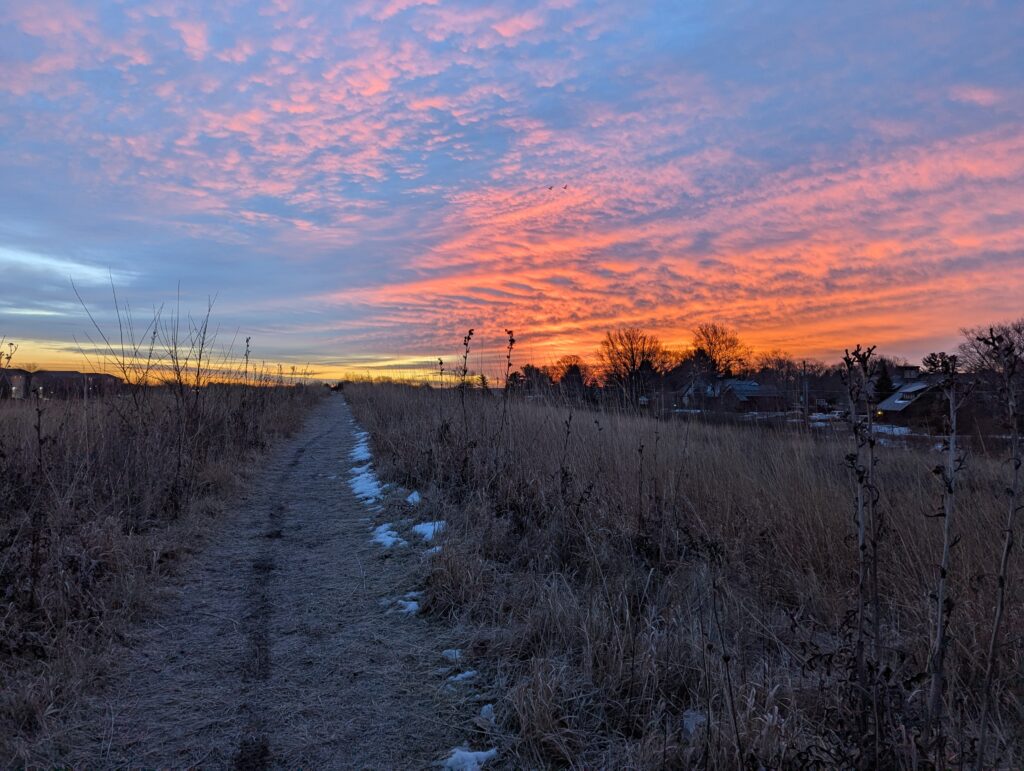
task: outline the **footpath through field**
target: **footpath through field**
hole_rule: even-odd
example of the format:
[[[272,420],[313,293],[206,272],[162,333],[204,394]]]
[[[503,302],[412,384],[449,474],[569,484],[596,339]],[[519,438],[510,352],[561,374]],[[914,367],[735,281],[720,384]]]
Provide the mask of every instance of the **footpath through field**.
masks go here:
[[[232,766],[238,768],[424,768],[437,763],[460,738],[445,691],[431,674],[441,646],[426,620],[389,610],[385,600],[412,590],[417,558],[391,558],[370,540],[371,512],[353,494],[347,481],[357,429],[343,397],[333,394],[314,409],[301,433],[277,447],[211,543],[193,562],[169,599],[132,634],[107,687],[98,687],[85,722],[68,730],[66,763],[78,767],[139,767]]]

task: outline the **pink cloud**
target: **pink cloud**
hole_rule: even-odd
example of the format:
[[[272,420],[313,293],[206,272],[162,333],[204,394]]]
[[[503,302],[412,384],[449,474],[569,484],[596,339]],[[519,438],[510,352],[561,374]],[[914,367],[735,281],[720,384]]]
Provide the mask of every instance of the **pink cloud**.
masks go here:
[[[206,24],[198,21],[178,20],[173,20],[170,24],[179,34],[185,46],[185,50],[190,57],[197,60],[203,60],[209,51],[208,32]]]
[[[492,28],[500,35],[505,38],[515,38],[525,33],[539,28],[543,23],[543,16],[538,12],[533,10],[515,16],[509,17],[492,25]]]
[[[1003,100],[1002,94],[996,89],[978,86],[966,85],[958,85],[950,88],[949,93],[950,98],[955,101],[977,105],[977,106],[988,107],[994,106]]]
[[[243,63],[249,59],[256,51],[256,47],[254,43],[248,40],[242,40],[236,41],[236,44],[231,48],[220,51],[216,55],[219,60],[232,62],[238,64]]]

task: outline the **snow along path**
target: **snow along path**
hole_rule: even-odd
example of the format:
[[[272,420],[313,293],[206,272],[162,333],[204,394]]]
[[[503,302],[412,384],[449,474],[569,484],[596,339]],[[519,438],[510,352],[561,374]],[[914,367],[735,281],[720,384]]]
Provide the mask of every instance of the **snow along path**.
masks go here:
[[[394,554],[371,542],[372,512],[356,498],[348,484],[356,427],[343,397],[331,395],[309,416],[304,431],[281,444],[252,481],[236,511],[219,524],[219,535],[192,563],[170,599],[132,634],[110,683],[94,696],[90,716],[66,734],[63,763],[79,767],[141,766],[267,768],[424,768],[443,763],[450,748],[466,740],[466,727],[435,669],[443,645],[424,618],[389,611],[380,601],[414,589],[420,557],[411,549]]]

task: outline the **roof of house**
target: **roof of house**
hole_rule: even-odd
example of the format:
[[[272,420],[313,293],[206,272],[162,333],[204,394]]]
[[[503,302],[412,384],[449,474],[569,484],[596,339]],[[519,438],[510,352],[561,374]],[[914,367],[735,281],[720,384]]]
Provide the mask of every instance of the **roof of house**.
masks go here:
[[[920,380],[909,383],[898,390],[877,405],[877,409],[886,412],[900,412],[912,403],[922,394],[934,388],[936,384]]]
[[[774,386],[764,385],[752,380],[747,380],[731,379],[724,382],[722,386],[722,392],[730,391],[737,397],[739,401],[746,401],[752,398],[777,398],[781,396],[779,390]]]

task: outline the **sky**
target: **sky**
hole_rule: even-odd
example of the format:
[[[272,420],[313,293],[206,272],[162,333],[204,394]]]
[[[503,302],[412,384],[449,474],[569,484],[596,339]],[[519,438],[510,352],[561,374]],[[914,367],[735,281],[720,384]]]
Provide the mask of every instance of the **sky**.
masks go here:
[[[102,326],[112,324],[111,282],[140,318],[166,302],[200,311],[212,295],[222,341],[251,336],[255,358],[311,365],[321,373],[401,371],[454,356],[467,329],[497,357],[506,327],[516,332],[518,359],[547,363],[564,353],[593,354],[605,329],[635,324],[682,348],[696,323],[712,320],[734,326],[753,347],[831,360],[858,341],[909,359],[957,344],[958,328],[1024,316],[1024,8],[1021,2],[694,2],[557,0],[477,3],[439,0],[100,2],[0,1],[0,334],[21,343],[18,360],[53,366],[72,363],[90,324],[71,284]]]

